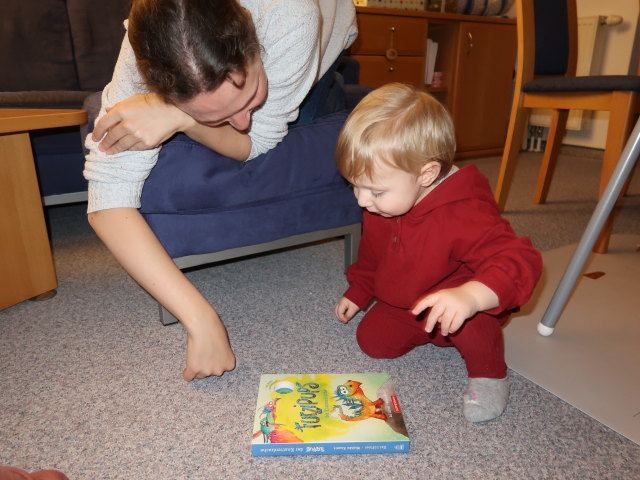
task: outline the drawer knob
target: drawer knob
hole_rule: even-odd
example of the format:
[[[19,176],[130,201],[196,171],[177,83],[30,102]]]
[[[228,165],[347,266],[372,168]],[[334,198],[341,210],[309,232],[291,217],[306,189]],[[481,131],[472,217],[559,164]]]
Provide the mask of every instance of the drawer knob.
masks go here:
[[[394,72],[395,70],[395,68],[393,67],[389,67],[388,70],[390,72]]]
[[[398,57],[398,53],[396,49],[394,48],[388,48],[385,53],[386,60],[393,61]]]

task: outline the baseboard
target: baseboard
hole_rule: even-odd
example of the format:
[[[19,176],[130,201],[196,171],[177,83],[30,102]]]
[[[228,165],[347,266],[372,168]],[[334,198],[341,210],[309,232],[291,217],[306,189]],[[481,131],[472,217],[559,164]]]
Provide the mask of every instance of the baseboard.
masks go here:
[[[51,206],[72,203],[82,202],[86,202],[88,198],[86,190],[82,192],[76,192],[64,194],[52,195],[42,197],[42,201],[44,206]]]
[[[602,149],[571,145],[566,145],[562,144],[560,151],[560,154],[581,157],[601,159],[603,158],[604,150]]]

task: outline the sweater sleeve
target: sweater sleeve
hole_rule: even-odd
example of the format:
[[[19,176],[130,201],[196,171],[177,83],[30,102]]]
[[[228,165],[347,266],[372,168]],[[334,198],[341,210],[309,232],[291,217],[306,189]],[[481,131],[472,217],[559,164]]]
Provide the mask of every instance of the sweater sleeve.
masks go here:
[[[89,152],[86,157],[84,175],[88,182],[88,213],[100,210],[122,207],[139,208],[141,193],[144,182],[157,161],[160,148],[140,151],[126,151],[116,154],[108,155],[98,149],[98,142],[93,141],[90,133],[85,140],[85,145]],[[127,35],[125,35],[111,82],[103,90],[101,108],[97,121],[106,113],[105,109],[135,94],[148,92],[137,69],[135,57]]]
[[[249,134],[252,140],[251,159],[274,148],[288,133],[288,123],[294,121],[298,115],[299,106],[317,79],[320,67],[320,35],[321,21],[319,9],[312,3],[301,1],[298,7],[292,2],[276,2],[259,18],[255,19],[257,32],[262,45],[262,60],[269,83],[266,102],[254,112]]]
[[[523,305],[528,302],[542,273],[542,260],[540,252],[535,249],[528,237],[518,237],[512,229],[509,223],[498,214],[482,212],[473,219],[468,218],[464,225],[465,241],[455,241],[453,254],[458,260],[466,264],[474,273],[472,279],[482,283],[495,292],[499,300],[499,306],[487,312],[491,314],[497,314]]]

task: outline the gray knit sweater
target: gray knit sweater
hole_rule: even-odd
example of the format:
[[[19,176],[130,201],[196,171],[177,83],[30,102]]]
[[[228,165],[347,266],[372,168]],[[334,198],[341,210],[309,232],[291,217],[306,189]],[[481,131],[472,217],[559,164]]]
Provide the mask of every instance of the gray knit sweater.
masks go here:
[[[287,135],[287,124],[297,118],[299,105],[313,85],[331,65],[343,50],[351,44],[357,35],[355,12],[352,0],[240,0],[241,4],[250,11],[263,49],[262,59],[269,84],[267,100],[262,107],[254,112],[249,133],[252,143],[249,160],[275,147]],[[127,151],[112,155],[101,152],[89,134],[85,142],[89,152],[86,158],[84,174],[89,183],[88,200],[88,212],[120,207],[139,208],[142,185],[157,161],[160,148],[141,151]],[[103,90],[101,116],[105,114],[105,109],[137,93],[148,93],[137,67],[130,43],[125,35],[112,80]]]

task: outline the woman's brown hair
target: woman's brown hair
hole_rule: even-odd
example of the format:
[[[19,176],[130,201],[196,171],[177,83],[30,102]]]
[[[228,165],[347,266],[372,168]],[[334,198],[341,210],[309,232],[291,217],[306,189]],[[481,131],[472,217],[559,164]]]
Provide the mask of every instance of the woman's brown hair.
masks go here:
[[[235,0],[133,0],[129,18],[128,34],[136,59],[139,70],[148,88],[170,102],[181,102],[189,100],[201,93],[213,91],[234,72],[246,73],[246,66],[260,54],[260,47],[252,20],[248,12]]]

